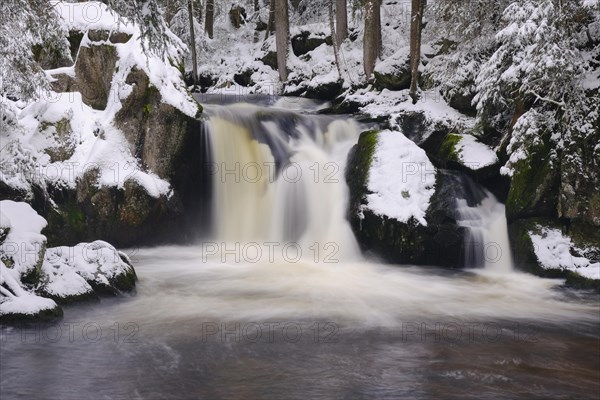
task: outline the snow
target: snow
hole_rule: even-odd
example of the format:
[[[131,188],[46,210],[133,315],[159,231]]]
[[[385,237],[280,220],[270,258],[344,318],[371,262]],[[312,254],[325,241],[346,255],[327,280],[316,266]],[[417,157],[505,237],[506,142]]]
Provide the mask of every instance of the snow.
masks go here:
[[[455,149],[462,164],[474,170],[477,170],[487,166],[495,164],[498,162],[498,158],[495,152],[491,148],[480,142],[472,135],[465,134],[460,136],[459,142],[455,145]]]
[[[410,47],[406,46],[402,47],[391,56],[380,62],[375,65],[375,71],[382,74],[393,74],[397,72],[401,67],[409,68]]]
[[[57,307],[57,304],[52,300],[35,295],[24,290],[18,280],[14,275],[14,270],[8,269],[1,259],[0,262],[0,316],[10,314],[20,314],[33,315],[45,310],[51,310]]]
[[[436,171],[424,151],[398,131],[385,130],[378,133],[378,139],[368,177],[368,190],[373,193],[367,195],[367,208],[376,214],[406,222],[413,217],[422,225],[428,225],[425,216],[431,197],[434,193]]]
[[[132,154],[129,144],[121,131],[114,126],[115,115],[122,107],[121,101],[131,93],[133,87],[125,83],[127,76],[134,67],[146,72],[152,85],[159,90],[162,102],[171,105],[191,117],[195,117],[199,108],[183,83],[179,70],[171,65],[170,61],[153,54],[144,54],[138,26],[120,18],[100,2],[70,3],[56,2],[52,4],[62,17],[65,28],[78,30],[99,29],[129,33],[133,36],[127,43],[109,44],[115,47],[119,56],[105,110],[95,110],[85,104],[79,92],[57,93],[50,91],[42,96],[38,101],[28,104],[21,104],[6,100],[6,108],[16,120],[15,125],[2,130],[1,137],[3,145],[0,178],[11,187],[32,193],[32,183],[45,188],[49,182],[58,187],[74,188],[77,180],[93,168],[100,172],[97,185],[123,187],[128,178],[137,182],[153,197],[170,196],[172,191],[169,183],[152,172],[145,169]],[[54,127],[47,125],[67,119],[72,129],[68,136],[57,140]],[[50,159],[48,149],[63,149],[73,148],[73,154],[68,159],[60,161]],[[74,66],[45,71],[51,81],[60,74],[75,76]],[[85,34],[80,46],[96,46]],[[16,162],[6,164],[5,155]]]
[[[103,30],[123,32],[131,34],[135,33],[135,27],[128,21],[120,17],[106,5],[100,2],[94,1],[79,3],[68,3],[56,1],[51,1],[52,6],[63,20],[66,27],[70,30],[76,30],[84,32],[87,30]]]
[[[27,272],[31,270],[41,261],[40,256],[46,241],[46,237],[40,233],[47,224],[46,220],[38,215],[27,203],[17,202],[9,200],[2,200],[0,203],[0,227],[4,228],[9,227],[8,235],[0,246],[0,257],[6,262],[10,259],[12,268],[19,275]]]
[[[3,200],[0,204],[0,233],[4,233],[8,230],[8,234],[0,246],[0,315],[11,314],[34,314],[57,307],[56,303],[52,300],[38,296],[33,291],[40,293],[62,298],[93,293],[92,284],[98,286],[111,286],[110,281],[122,275],[130,273],[132,269],[125,256],[108,243],[101,241],[96,241],[89,243],[81,243],[71,247],[64,246],[45,249],[46,237],[39,232],[47,225],[46,220],[40,216],[26,203]],[[21,281],[22,276],[41,264],[41,284],[37,288],[26,287]]]
[[[102,241],[97,241],[90,243],[80,243],[73,247],[62,246],[48,249],[45,255],[42,271],[47,282],[44,286],[44,292],[61,297],[73,296],[92,293],[93,289],[88,282],[93,282],[97,285],[109,285],[109,280],[130,271],[131,267],[120,258],[121,254],[111,245]]]
[[[0,229],[4,230],[9,229],[8,234],[0,246],[0,315],[19,313],[24,314],[35,314],[41,311],[53,309],[57,306],[54,301],[40,297],[25,290],[20,281],[22,274],[27,273],[39,263],[46,239],[40,232],[47,224],[46,220],[39,216],[28,204],[9,200],[1,200],[0,205]]]
[[[559,229],[537,227],[542,229],[539,233],[529,232],[534,247],[534,251],[537,258],[542,267],[546,269],[560,269],[572,271],[588,279],[600,279],[600,262],[588,259],[585,255],[590,253],[590,249],[581,249],[576,247],[568,236],[564,236]],[[573,255],[573,253],[582,254],[579,256]]]

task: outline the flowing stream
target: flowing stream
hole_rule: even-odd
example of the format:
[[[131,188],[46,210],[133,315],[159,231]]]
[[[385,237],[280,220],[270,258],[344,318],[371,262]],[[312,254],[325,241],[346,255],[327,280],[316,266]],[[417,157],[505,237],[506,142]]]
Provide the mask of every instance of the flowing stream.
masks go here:
[[[449,398],[517,398],[597,398],[600,393],[600,321],[598,296],[556,288],[562,282],[540,278],[513,270],[503,205],[487,192],[478,204],[469,206],[466,198],[456,200],[460,224],[467,227],[474,249],[465,248],[468,269],[456,271],[427,267],[381,265],[362,256],[346,218],[348,192],[344,178],[345,159],[362,128],[352,120],[297,112],[278,104],[271,108],[246,105],[207,106],[212,185],[212,219],[198,224],[210,224],[211,234],[194,246],[170,246],[128,250],[139,276],[137,295],[125,298],[103,299],[101,303],[66,308],[64,320],[54,325],[2,328],[0,342],[2,399],[23,398],[82,399],[296,399]]]

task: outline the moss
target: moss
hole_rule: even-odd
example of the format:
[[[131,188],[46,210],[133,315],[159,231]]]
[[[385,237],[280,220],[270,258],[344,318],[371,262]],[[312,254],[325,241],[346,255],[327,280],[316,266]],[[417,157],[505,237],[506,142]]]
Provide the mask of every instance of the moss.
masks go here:
[[[536,234],[540,234],[543,227],[558,229],[564,230],[566,228],[557,221],[544,218],[531,218],[514,222],[509,227],[509,235],[515,266],[519,269],[538,276],[555,279],[565,279],[565,286],[580,289],[590,289],[600,292],[600,280],[593,280],[585,278],[578,274],[572,271],[558,268],[554,269],[543,268],[540,264],[535,254],[530,232]],[[591,234],[593,238],[598,238],[598,234],[594,232],[594,227],[574,226],[567,235],[572,239],[575,247],[584,247],[590,244],[590,240],[585,239],[586,234]]]
[[[550,148],[546,141],[542,139],[542,143],[529,148],[529,154],[527,158],[519,161],[515,164],[515,172],[512,177],[509,191],[506,203],[506,210],[509,220],[522,216],[555,216],[556,212],[556,199],[551,198],[557,196],[558,188],[553,187],[556,183],[556,170],[550,158]]]
[[[439,154],[442,159],[449,161],[460,162],[456,148],[457,144],[461,141],[461,136],[456,134],[451,133],[446,136],[439,149]]]
[[[145,117],[148,117],[152,109],[152,108],[151,104],[145,104],[143,108],[143,112]]]

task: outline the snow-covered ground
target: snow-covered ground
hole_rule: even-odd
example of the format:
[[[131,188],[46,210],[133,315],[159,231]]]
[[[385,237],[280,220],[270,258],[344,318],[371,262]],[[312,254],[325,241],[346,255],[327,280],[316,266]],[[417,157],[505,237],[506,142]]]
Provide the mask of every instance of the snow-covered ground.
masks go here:
[[[425,218],[430,199],[435,191],[436,170],[429,160],[424,150],[419,147],[401,133],[397,131],[386,130],[378,133],[378,139],[368,177],[368,190],[373,193],[367,195],[367,203],[365,207],[377,214],[387,216],[406,223],[410,218],[415,218],[421,225],[427,225]]]
[[[547,269],[562,269],[571,271],[589,279],[600,279],[600,262],[597,260],[589,260],[585,254],[589,254],[591,249],[585,249],[577,248],[569,237],[562,234],[559,229],[547,228],[542,228],[539,233],[530,232],[530,236],[534,247],[535,254],[541,266]],[[600,249],[595,249],[596,254],[600,254]],[[573,255],[574,254],[579,254],[579,256]]]

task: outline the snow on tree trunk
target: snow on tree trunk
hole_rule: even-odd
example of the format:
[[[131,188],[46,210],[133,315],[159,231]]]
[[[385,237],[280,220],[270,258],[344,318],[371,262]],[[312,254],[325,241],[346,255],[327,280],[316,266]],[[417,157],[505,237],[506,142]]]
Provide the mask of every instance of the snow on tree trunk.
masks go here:
[[[289,20],[287,0],[274,0],[275,6],[275,20],[277,59],[277,63],[280,81],[284,83],[287,79],[287,60],[289,45]]]
[[[213,38],[214,13],[214,0],[207,0],[206,5],[205,31],[209,38]]]
[[[347,37],[348,35],[347,8],[347,0],[336,0],[336,32],[335,36],[338,47]]]
[[[415,104],[418,99],[418,85],[421,45],[422,22],[424,7],[424,0],[412,0],[411,7],[411,19],[410,42],[411,81],[409,94]]]
[[[188,0],[188,14],[189,18],[190,40],[190,46],[192,58],[193,80],[194,86],[197,82],[198,77],[197,64],[196,43],[194,26],[193,9],[193,4],[192,0]]]
[[[381,39],[380,4],[380,0],[365,0],[365,23],[364,32],[363,55],[364,70],[367,80],[368,80],[374,71],[375,63],[380,54],[381,48]]]

